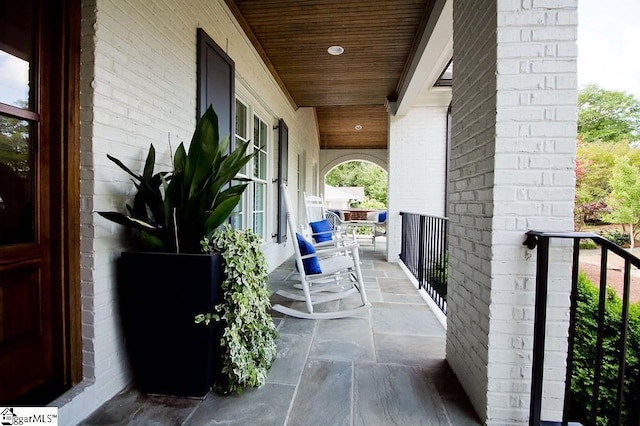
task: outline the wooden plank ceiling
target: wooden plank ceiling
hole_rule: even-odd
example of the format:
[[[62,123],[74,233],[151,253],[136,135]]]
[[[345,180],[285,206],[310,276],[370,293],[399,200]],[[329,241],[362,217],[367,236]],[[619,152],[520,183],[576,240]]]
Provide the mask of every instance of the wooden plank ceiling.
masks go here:
[[[320,137],[320,149],[366,149],[387,147],[388,117],[385,106],[386,100],[395,101],[404,75],[435,0],[226,0],[227,4],[238,20],[271,71],[295,107],[316,107]],[[328,55],[327,48],[334,45],[343,46],[344,54],[337,56]]]

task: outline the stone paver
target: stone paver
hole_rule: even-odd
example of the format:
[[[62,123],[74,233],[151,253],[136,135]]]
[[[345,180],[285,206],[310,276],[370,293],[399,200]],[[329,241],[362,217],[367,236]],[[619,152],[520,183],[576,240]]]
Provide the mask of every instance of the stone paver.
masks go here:
[[[266,383],[262,388],[245,390],[240,394],[236,394],[224,396],[210,394],[182,424],[195,426],[212,425],[235,425],[239,426],[252,425],[282,425],[285,420],[290,401],[294,394],[295,386]]]
[[[420,425],[475,425],[480,424],[461,387],[445,360],[445,330],[398,266],[384,261],[384,241],[380,242],[375,253],[371,245],[362,244],[361,255],[366,290],[373,308],[354,317],[334,320],[304,320],[273,313],[279,330],[278,357],[271,369],[266,385],[259,389],[246,390],[240,395],[221,396],[211,393],[203,400],[142,395],[134,389],[123,392],[108,402],[82,424],[91,425],[122,424],[188,425]],[[270,275],[271,291],[291,287],[295,282],[295,274],[287,279],[293,263],[288,261]],[[318,307],[317,312],[356,306],[360,302],[358,296]],[[273,295],[272,302],[285,302]]]
[[[451,425],[450,421],[440,396],[436,390],[427,372],[419,368],[378,363],[370,365],[357,363],[355,375],[355,400],[354,425]]]
[[[287,424],[294,425],[316,425],[320,426],[329,425],[343,425],[347,426],[351,424],[352,363],[345,361],[322,360],[310,359],[306,367],[296,395],[291,406],[291,411]]]

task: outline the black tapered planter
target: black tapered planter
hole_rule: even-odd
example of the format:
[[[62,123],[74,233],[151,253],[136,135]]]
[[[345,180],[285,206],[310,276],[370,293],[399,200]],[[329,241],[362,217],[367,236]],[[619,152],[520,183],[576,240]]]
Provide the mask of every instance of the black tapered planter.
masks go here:
[[[213,322],[208,325],[193,323],[197,314],[210,312],[219,299],[221,280],[221,254],[212,255],[124,252],[120,260],[119,267],[119,282],[121,295],[123,326],[136,383],[141,391],[148,393],[183,396],[203,397],[212,386],[213,376],[220,374],[219,326]]]

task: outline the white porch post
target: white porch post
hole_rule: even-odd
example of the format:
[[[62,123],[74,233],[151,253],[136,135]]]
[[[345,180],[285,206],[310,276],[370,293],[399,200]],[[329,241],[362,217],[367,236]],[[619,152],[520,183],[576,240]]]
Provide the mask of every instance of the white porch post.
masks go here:
[[[574,171],[576,125],[576,70],[577,0],[455,0],[453,17],[454,49],[453,121],[450,173],[450,253],[448,306],[447,358],[479,414],[489,424],[525,424],[528,418],[532,348],[535,258],[522,244],[525,232],[530,229],[568,231],[573,229]],[[552,248],[550,309],[548,315],[546,367],[554,369],[546,371],[543,403],[543,420],[560,420],[566,346],[570,251]]]
[[[392,262],[398,261],[401,249],[402,225],[400,212],[444,216],[446,167],[446,142],[447,106],[420,106],[411,108],[405,116],[389,116],[389,165],[388,202],[389,212],[387,230],[387,259]]]

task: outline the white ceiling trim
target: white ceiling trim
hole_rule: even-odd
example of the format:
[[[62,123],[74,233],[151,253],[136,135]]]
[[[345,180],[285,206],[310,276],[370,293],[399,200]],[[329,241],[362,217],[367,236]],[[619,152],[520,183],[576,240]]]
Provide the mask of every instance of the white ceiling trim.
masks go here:
[[[411,65],[407,82],[401,89],[398,100],[395,104],[395,111],[391,110],[388,112],[400,116],[406,115],[410,108],[422,100],[429,98],[428,92],[432,90],[433,86],[453,55],[453,32],[452,27],[453,23],[452,8],[453,0],[437,0],[413,61]]]

